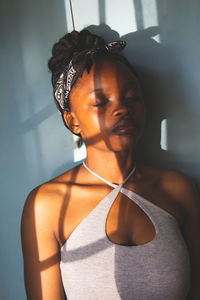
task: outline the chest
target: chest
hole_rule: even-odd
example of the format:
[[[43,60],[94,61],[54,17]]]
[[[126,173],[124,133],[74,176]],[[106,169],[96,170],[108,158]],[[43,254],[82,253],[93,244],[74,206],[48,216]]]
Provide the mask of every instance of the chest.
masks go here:
[[[147,243],[155,238],[156,232],[154,224],[148,214],[135,202],[122,193],[119,193],[109,209],[105,221],[105,233],[110,241],[116,244],[125,245],[138,245]],[[71,191],[70,199],[66,200],[67,206],[62,209],[61,214],[63,217],[59,222],[59,226],[57,232],[57,237],[61,245],[65,242],[80,223],[93,211],[112,189],[111,188],[104,186],[88,189],[75,189]],[[182,215],[176,206],[171,203],[170,199],[157,189],[153,189],[147,185],[142,187],[138,185],[137,187],[129,186],[127,187],[132,190],[135,188],[135,192],[145,198],[150,202],[171,214],[176,218],[178,222],[181,222]]]
[[[97,299],[150,299],[184,299],[187,293],[189,278],[189,262],[187,252],[176,221],[165,212],[153,205],[148,205],[147,201],[143,201],[136,196],[133,201],[124,194],[124,190],[112,201],[112,195],[105,198],[89,213],[73,231],[64,245],[61,250],[61,271],[65,289],[69,294],[69,298],[74,299],[84,298],[85,299],[92,299],[94,292],[101,296]],[[153,225],[152,231],[147,229]],[[153,223],[157,227],[154,229]]]

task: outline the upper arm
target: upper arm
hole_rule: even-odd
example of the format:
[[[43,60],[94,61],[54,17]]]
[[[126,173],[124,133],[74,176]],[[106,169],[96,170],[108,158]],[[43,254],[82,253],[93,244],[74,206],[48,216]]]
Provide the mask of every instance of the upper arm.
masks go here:
[[[188,182],[185,186],[184,193],[184,199],[183,203],[185,208],[186,214],[186,219],[182,230],[184,238],[188,247],[189,253],[190,254],[191,268],[192,273],[191,274],[192,278],[191,294],[189,299],[193,300],[200,299],[200,288],[199,284],[200,276],[200,203],[196,192],[192,183]]]
[[[199,284],[200,276],[200,203],[198,195],[195,187],[192,181],[184,175],[178,172],[169,172],[167,178],[165,178],[167,187],[173,198],[180,204],[183,209],[185,213],[185,219],[184,223],[182,227],[182,233],[188,248],[190,257],[191,267],[191,287],[190,294],[188,299],[193,300],[200,299],[200,288]]]
[[[26,201],[22,215],[21,230],[22,245],[24,261],[24,269],[25,281],[27,296],[29,300],[35,299],[39,300],[41,299],[46,300],[59,300],[64,299],[64,295],[59,266],[60,261],[59,248],[57,241],[54,234],[52,219],[53,214],[50,202],[44,197],[47,197],[45,191],[40,192],[40,189],[34,189],[29,195]]]

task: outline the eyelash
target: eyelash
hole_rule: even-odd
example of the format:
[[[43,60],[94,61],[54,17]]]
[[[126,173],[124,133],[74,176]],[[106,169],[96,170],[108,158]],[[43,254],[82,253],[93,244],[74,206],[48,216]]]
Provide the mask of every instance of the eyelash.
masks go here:
[[[106,105],[108,102],[108,100],[104,98],[102,100],[102,98],[98,100],[101,102],[97,103],[96,103],[92,106],[96,107],[100,107]]]
[[[99,103],[92,105],[95,107],[101,107],[107,104],[107,102],[102,102],[104,103]]]
[[[126,101],[140,101],[141,99],[142,98],[138,95],[135,95],[125,98]],[[102,100],[102,102],[96,103],[92,106],[96,107],[102,107],[108,103],[108,100],[104,99],[106,100]]]

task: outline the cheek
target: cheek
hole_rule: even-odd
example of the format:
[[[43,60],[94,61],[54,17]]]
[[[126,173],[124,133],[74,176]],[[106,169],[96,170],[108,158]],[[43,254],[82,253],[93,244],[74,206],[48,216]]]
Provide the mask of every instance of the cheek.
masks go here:
[[[91,115],[88,111],[87,113],[83,113],[79,119],[80,129],[81,127],[81,133],[83,138],[90,137],[97,135],[99,135],[102,130],[104,126],[104,122],[100,116],[92,114]]]
[[[137,103],[137,104],[133,113],[133,119],[136,125],[137,129],[138,138],[140,138],[144,131],[144,129],[146,121],[146,108],[144,104],[145,103]]]
[[[143,102],[141,103],[137,103],[134,109],[133,110],[134,113],[133,114],[139,119],[141,119],[141,121],[145,121],[146,117],[146,108]]]

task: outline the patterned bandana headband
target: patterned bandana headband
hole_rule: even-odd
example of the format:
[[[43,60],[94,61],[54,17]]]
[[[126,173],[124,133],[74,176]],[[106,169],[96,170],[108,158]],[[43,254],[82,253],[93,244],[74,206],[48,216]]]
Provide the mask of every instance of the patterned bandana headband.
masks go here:
[[[69,111],[69,95],[72,88],[77,79],[81,76],[85,68],[89,68],[94,62],[94,58],[102,54],[111,53],[118,53],[123,50],[126,45],[126,41],[117,41],[106,44],[102,47],[86,50],[80,52],[75,54],[71,60],[67,65],[57,81],[54,90],[54,96],[57,103],[60,111]]]

